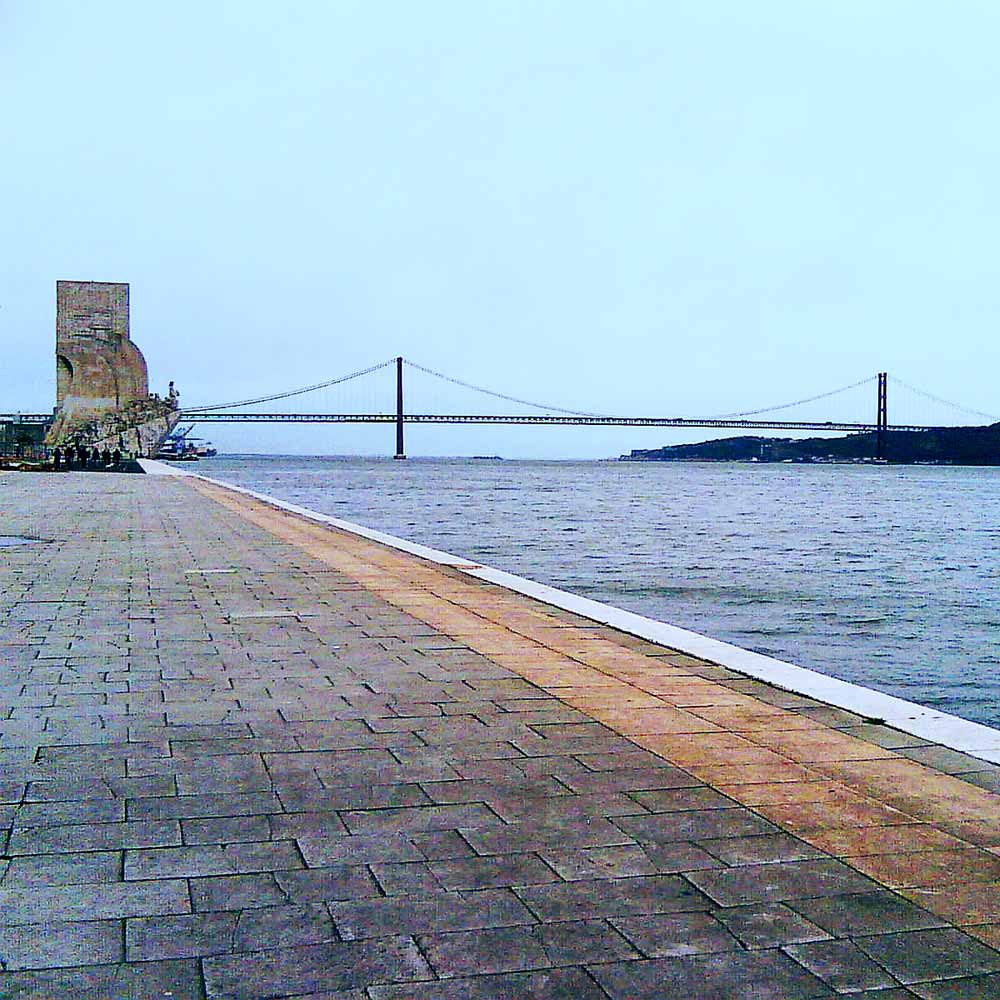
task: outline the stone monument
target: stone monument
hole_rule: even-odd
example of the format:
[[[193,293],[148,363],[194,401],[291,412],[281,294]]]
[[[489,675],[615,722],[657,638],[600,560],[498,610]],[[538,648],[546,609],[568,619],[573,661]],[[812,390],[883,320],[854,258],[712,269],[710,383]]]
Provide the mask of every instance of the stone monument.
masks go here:
[[[57,281],[56,353],[57,391],[55,419],[46,441],[49,446],[75,444],[151,456],[178,419],[175,398],[162,399],[149,393],[147,365],[140,349],[130,340],[129,287],[127,283],[80,281]]]
[[[56,330],[57,408],[66,418],[91,417],[148,397],[148,373],[144,357],[130,339],[129,318],[129,287],[126,283],[58,281]]]

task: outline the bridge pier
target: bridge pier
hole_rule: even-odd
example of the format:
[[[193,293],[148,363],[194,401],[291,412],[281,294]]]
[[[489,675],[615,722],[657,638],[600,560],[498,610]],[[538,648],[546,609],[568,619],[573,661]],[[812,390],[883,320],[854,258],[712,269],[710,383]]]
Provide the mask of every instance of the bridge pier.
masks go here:
[[[403,396],[403,357],[396,357],[396,373],[397,377],[396,396],[396,451],[393,459],[402,460],[406,458],[404,446]]]
[[[888,424],[887,403],[887,390],[888,376],[886,372],[878,373],[877,419],[876,424],[876,460],[880,461],[885,459],[885,441]]]

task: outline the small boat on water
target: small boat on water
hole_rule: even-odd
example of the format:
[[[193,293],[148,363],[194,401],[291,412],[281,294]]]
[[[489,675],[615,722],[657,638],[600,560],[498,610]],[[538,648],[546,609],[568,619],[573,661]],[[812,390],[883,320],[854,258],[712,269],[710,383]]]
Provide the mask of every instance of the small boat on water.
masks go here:
[[[178,427],[163,439],[156,454],[156,458],[164,461],[187,462],[197,461],[201,458],[215,457],[217,450],[210,442],[203,439],[190,437],[194,424],[185,428]]]

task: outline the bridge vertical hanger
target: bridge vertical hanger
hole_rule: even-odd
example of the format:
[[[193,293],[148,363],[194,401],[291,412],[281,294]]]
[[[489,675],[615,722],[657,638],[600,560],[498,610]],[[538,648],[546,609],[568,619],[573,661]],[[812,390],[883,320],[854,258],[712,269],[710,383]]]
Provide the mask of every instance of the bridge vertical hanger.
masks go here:
[[[886,434],[888,426],[887,401],[887,386],[888,376],[886,372],[878,373],[878,388],[876,434],[876,459],[881,460],[885,459]]]
[[[404,447],[403,395],[403,357],[396,357],[396,451],[394,458],[398,460],[406,458]]]

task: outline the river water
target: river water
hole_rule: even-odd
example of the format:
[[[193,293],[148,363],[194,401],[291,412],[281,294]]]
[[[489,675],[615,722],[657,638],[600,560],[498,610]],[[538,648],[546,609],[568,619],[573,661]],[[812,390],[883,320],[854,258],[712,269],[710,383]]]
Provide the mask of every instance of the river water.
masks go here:
[[[197,471],[751,649],[1000,728],[1000,469],[917,467],[517,461],[454,459],[382,459],[255,456],[218,458],[202,462]]]

